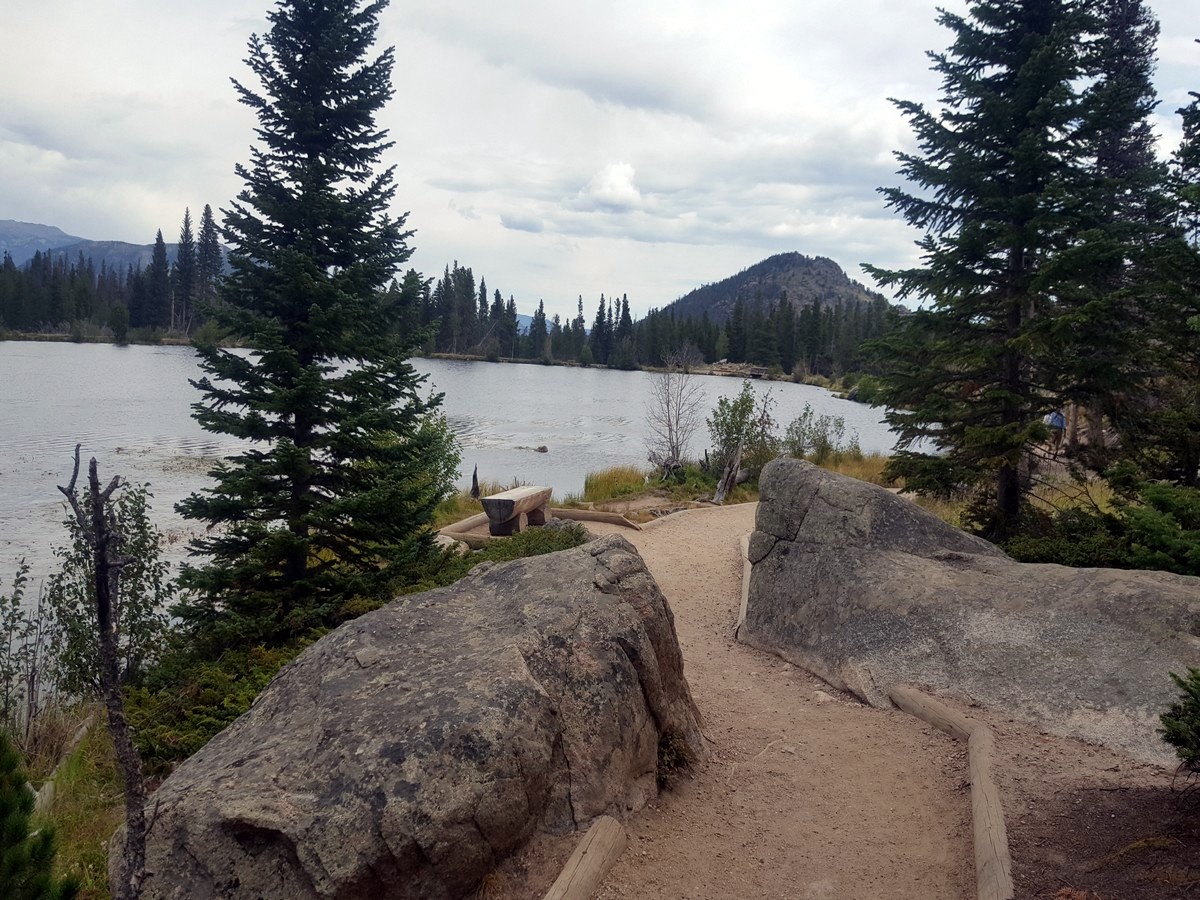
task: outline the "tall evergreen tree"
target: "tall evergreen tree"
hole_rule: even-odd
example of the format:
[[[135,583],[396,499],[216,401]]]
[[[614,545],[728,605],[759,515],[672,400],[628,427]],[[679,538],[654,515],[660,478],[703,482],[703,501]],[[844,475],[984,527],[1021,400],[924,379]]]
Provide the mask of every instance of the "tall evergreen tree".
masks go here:
[[[890,370],[884,380],[889,424],[899,432],[899,442],[889,470],[914,490],[946,490],[960,484],[995,486],[984,511],[986,532],[999,537],[1015,527],[1022,503],[1021,460],[1026,448],[1040,437],[1045,385],[1038,383],[1033,323],[1051,304],[1055,286],[1042,277],[1039,264],[1065,246],[1074,225],[1062,207],[1079,189],[1076,149],[1079,111],[1073,84],[1085,73],[1079,51],[1087,27],[1078,0],[970,0],[966,17],[943,11],[938,20],[954,34],[949,51],[930,55],[942,80],[941,109],[934,112],[915,102],[897,102],[916,134],[919,151],[899,154],[901,172],[918,190],[885,189],[888,203],[925,234],[919,242],[923,265],[906,270],[867,269],[900,295],[930,302],[884,342]],[[942,453],[935,455],[910,449],[922,438]]]
[[[181,227],[178,250],[172,273],[172,296],[170,322],[171,330],[190,331],[198,279],[198,267],[197,248],[191,221],[190,209],[185,208],[185,214]]]
[[[236,355],[209,344],[197,346],[205,375],[194,384],[204,393],[193,414],[204,428],[249,441],[247,449],[222,461],[213,472],[214,486],[181,502],[180,513],[210,527],[191,547],[208,564],[185,567],[181,580],[195,595],[177,611],[211,647],[285,641],[338,621],[353,597],[380,597],[433,549],[428,523],[453,480],[458,455],[437,412],[441,396],[423,397],[424,380],[406,360],[422,338],[395,326],[417,297],[389,298],[386,288],[411,251],[403,218],[386,215],[394,194],[392,169],[375,170],[390,143],[374,119],[392,94],[393,50],[368,59],[385,0],[281,0],[268,15],[270,30],[250,39],[247,63],[262,86],[262,94],[235,81],[240,100],[256,112],[260,145],[251,149],[251,165],[235,169],[246,185],[224,218],[232,272],[223,282],[217,323],[250,342],[250,355]],[[420,281],[406,278],[400,290],[416,292]]]
[[[221,275],[223,258],[219,237],[219,230],[215,222],[211,206],[205,203],[202,215],[197,241],[197,299],[201,314],[206,315],[217,300],[219,280]]]
[[[1068,247],[1045,265],[1046,278],[1058,286],[1052,308],[1039,324],[1046,326],[1048,346],[1046,381],[1057,398],[1073,402],[1083,409],[1089,432],[1089,462],[1101,469],[1105,462],[1102,420],[1116,424],[1153,375],[1147,349],[1146,324],[1154,303],[1157,247],[1170,235],[1172,210],[1165,197],[1166,168],[1157,161],[1150,118],[1157,104],[1152,81],[1159,24],[1140,0],[1098,0],[1090,5],[1092,38],[1084,61],[1091,81],[1081,98],[1079,140],[1083,178],[1077,195],[1068,199],[1077,235]]]
[[[171,272],[166,247],[161,230],[158,230],[153,248],[151,265],[146,272],[146,284],[147,292],[145,316],[145,324],[151,327],[165,329],[171,327]]]

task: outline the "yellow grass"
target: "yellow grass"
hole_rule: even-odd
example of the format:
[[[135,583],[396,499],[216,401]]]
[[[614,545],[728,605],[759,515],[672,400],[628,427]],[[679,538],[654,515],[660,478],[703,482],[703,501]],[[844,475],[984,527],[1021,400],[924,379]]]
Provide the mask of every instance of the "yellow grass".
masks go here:
[[[853,456],[846,454],[841,454],[841,458],[833,457],[820,464],[821,467],[833,472],[882,486],[890,486],[889,482],[884,478],[883,471],[890,458],[884,454],[873,453]]]
[[[432,528],[437,530],[483,511],[481,503],[472,497],[468,489],[457,492],[439,504],[435,512]],[[493,481],[483,481],[479,483],[481,497],[504,491],[518,484],[506,485]]]
[[[637,466],[616,466],[610,468],[590,473],[585,477],[583,501],[596,503],[648,492],[647,472]]]

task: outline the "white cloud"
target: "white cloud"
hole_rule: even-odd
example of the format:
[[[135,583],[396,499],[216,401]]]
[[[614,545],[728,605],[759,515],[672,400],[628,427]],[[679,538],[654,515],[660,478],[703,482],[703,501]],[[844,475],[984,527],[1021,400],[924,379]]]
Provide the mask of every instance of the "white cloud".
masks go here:
[[[380,29],[381,46],[396,46],[395,97],[381,118],[396,144],[385,161],[396,166],[396,209],[415,231],[412,265],[431,275],[457,259],[528,312],[543,297],[549,314],[572,315],[580,292],[591,310],[599,294],[626,294],[640,313],[785,249],[831,257],[859,280],[863,260],[894,267],[915,261],[914,233],[884,207],[876,188],[897,183],[893,150],[911,146],[911,133],[887,98],[933,100],[939,87],[924,52],[943,49],[951,36],[937,24],[934,0],[850,0],[844,4],[748,0],[616,0],[604,5],[558,0],[412,0],[387,7]],[[249,32],[262,29],[270,0],[221,0],[185,5],[126,0],[119,17],[94,0],[47,0],[6,9],[0,83],[7,85],[0,131],[0,217],[43,222],[83,237],[140,241],[177,231],[184,206],[225,206],[241,187],[232,167],[248,158],[254,118],[238,101],[227,79],[251,77],[242,62]],[[1168,148],[1178,136],[1173,110],[1200,86],[1200,48],[1195,45],[1193,0],[1155,0],[1163,26],[1159,126]]]

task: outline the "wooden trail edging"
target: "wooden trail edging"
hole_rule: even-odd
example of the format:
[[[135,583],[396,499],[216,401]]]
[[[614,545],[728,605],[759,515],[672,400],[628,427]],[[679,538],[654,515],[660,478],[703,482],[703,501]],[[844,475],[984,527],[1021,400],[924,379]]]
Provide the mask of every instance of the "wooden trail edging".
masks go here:
[[[991,758],[994,747],[994,739],[990,728],[952,709],[929,695],[909,686],[897,685],[889,693],[889,697],[898,707],[956,738],[967,742],[971,789],[977,892],[978,900],[1013,900],[1014,890],[1011,872],[1012,866],[1000,797],[991,774]]]
[[[545,895],[544,900],[588,900],[624,850],[627,840],[625,831],[621,824],[609,816],[600,816],[583,836],[558,878]]]
[[[929,695],[910,686],[895,685],[888,696],[896,706],[968,745],[968,762],[971,787],[973,829],[978,900],[1013,900],[1015,894],[1012,879],[1012,863],[999,793],[991,774],[991,759],[995,741],[990,728],[952,709]],[[745,621],[752,567],[749,557],[749,534],[739,540],[739,549],[743,562],[743,578],[741,604],[735,636]]]
[[[470,533],[490,521],[486,513],[480,513],[443,527],[438,533],[465,543],[474,550],[481,549],[492,541],[492,536]],[[614,512],[564,508],[550,508],[548,512],[555,518],[586,522],[590,521],[617,525],[635,530],[642,530],[641,526]]]

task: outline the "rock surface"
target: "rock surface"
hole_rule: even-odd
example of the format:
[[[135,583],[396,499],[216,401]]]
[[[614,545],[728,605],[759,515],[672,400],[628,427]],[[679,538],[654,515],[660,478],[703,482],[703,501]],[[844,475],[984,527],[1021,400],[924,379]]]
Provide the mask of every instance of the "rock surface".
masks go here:
[[[1162,573],[1016,563],[990,544],[947,525],[909,501],[876,486],[836,475],[796,460],[774,460],[760,478],[760,504],[748,551],[753,570],[738,639],[775,653],[875,706],[890,706],[886,693],[896,682],[919,685],[1002,710],[1056,733],[1111,746],[1144,760],[1169,765],[1175,760],[1156,733],[1159,715],[1177,695],[1167,673],[1200,664],[1200,579]]]
[[[456,898],[466,896],[500,860],[540,829],[568,832],[607,812],[622,817],[655,796],[659,736],[669,731],[682,738],[698,758],[704,754],[699,718],[686,683],[671,611],[633,546],[614,535],[572,550],[497,566],[485,564],[455,586],[409,597],[348,623],[310,647],[269,685],[249,712],[178,769],[155,793],[148,809],[158,809],[149,844],[144,898]]]

